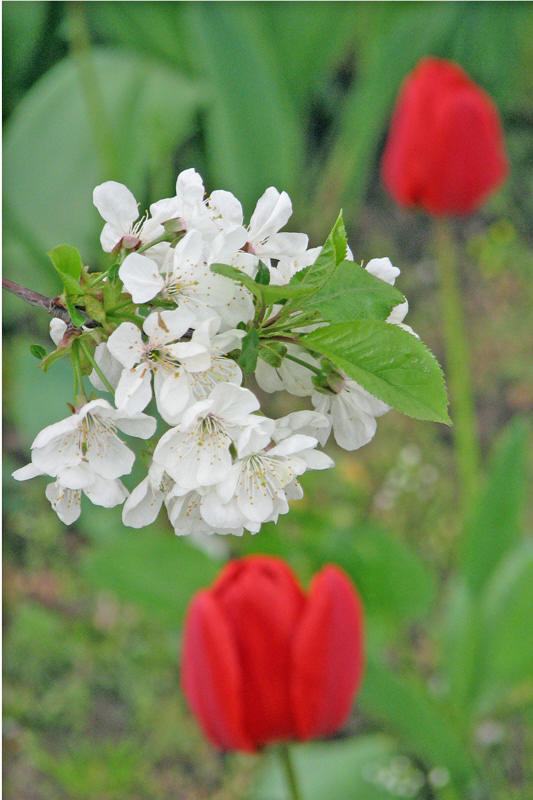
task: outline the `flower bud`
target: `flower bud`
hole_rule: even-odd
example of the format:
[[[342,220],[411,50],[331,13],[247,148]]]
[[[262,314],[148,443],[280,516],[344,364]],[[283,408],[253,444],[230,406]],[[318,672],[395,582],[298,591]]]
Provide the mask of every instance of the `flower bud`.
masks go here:
[[[457,64],[437,58],[424,58],[406,79],[400,91],[391,124],[381,166],[383,182],[392,196],[401,206],[418,206],[433,215],[466,215],[476,210],[490,193],[502,183],[508,171],[502,132],[497,110],[490,98]]]
[[[182,679],[184,693],[205,734],[214,745],[222,749],[253,751],[272,741],[303,740],[332,734],[345,723],[362,676],[363,666],[363,612],[357,593],[346,575],[334,565],[326,566],[315,576],[307,594],[303,592],[288,566],[281,559],[265,556],[252,556],[229,562],[211,588],[197,593],[189,607],[184,628]]]

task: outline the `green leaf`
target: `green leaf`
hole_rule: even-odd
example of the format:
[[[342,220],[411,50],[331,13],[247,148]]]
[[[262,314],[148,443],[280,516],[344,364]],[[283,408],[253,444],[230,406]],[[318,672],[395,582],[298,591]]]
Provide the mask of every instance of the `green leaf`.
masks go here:
[[[46,355],[46,350],[43,346],[35,344],[31,344],[29,348],[32,355],[39,360],[42,360]]]
[[[70,346],[67,347],[57,348],[46,356],[41,363],[40,368],[46,373],[51,366],[70,352]]]
[[[516,420],[508,426],[494,450],[491,460],[488,477],[484,487],[467,522],[462,551],[462,570],[473,593],[479,593],[501,559],[521,538],[521,519],[527,497],[528,477],[528,465],[527,461],[528,449],[529,427],[523,420]]]
[[[98,322],[103,323],[106,321],[106,314],[104,308],[103,303],[96,298],[86,295],[84,299],[86,312],[93,319]]]
[[[303,115],[298,114],[287,90],[283,64],[276,59],[276,49],[267,32],[262,8],[252,3],[216,4],[191,3],[184,5],[184,26],[181,31],[183,41],[205,77],[210,95],[205,122],[205,142],[213,184],[225,186],[237,195],[247,210],[251,210],[257,199],[269,185],[279,186],[291,193],[303,162]]]
[[[287,351],[287,347],[279,342],[268,340],[260,340],[259,357],[271,366],[276,368],[280,366]]]
[[[444,766],[449,770],[451,779],[456,786],[464,786],[472,775],[473,767],[465,751],[465,745],[459,732],[447,718],[445,707],[437,704],[423,684],[398,677],[373,658],[369,658],[358,703],[369,715],[399,737],[403,747],[423,760],[428,770],[437,766]]]
[[[250,330],[242,340],[242,349],[238,364],[239,363],[246,375],[254,371],[256,367],[259,350],[259,337],[257,329],[253,327]]]
[[[68,241],[77,247],[90,264],[102,258],[98,238],[103,222],[91,201],[93,187],[103,180],[113,179],[125,183],[144,205],[150,198],[142,196],[149,184],[154,197],[166,195],[175,179],[170,170],[171,154],[190,134],[205,87],[169,68],[139,54],[93,47],[91,53],[96,78],[115,137],[117,164],[113,175],[103,174],[94,141],[84,96],[79,83],[79,67],[74,58],[68,56],[53,66],[28,91],[11,116],[6,127],[4,143],[5,164],[4,177],[9,190],[6,206],[10,230],[25,245],[17,260],[9,263],[12,278],[46,294],[49,288],[41,274],[38,253],[44,253],[59,242]],[[32,198],[31,225],[28,216],[28,197]],[[124,128],[124,120],[128,120],[127,133]]]
[[[255,277],[255,281],[260,284],[265,285],[269,285],[270,281],[270,271],[263,262],[260,262],[258,268],[257,273]]]
[[[320,541],[321,561],[335,561],[349,573],[359,590],[366,610],[370,613],[390,618],[395,621],[420,617],[429,610],[435,591],[435,581],[432,574],[417,554],[397,537],[377,527],[358,526],[355,530],[351,528],[349,532],[345,529],[333,532],[326,543]]]
[[[13,341],[6,347],[4,356],[5,364],[5,373],[10,379],[5,383],[4,404],[7,422],[15,427],[23,447],[27,449],[39,431],[46,426],[69,414],[66,403],[72,399],[72,375],[70,364],[66,361],[57,365],[52,379],[42,374],[33,360],[28,357],[28,349],[32,343],[28,337],[21,336]],[[45,370],[45,362],[54,357],[59,358],[69,350],[51,352],[40,365],[41,369]],[[28,484],[21,484],[22,489]]]
[[[54,247],[48,254],[54,266],[60,275],[66,274],[78,281],[81,275],[83,265],[80,253],[76,248],[70,245],[65,244]]]
[[[354,319],[366,318],[371,319],[386,320],[393,308],[406,300],[399,290],[368,272],[359,265],[351,261],[343,261],[338,267],[333,277],[310,301],[309,305],[318,307],[323,319],[332,322],[347,322]]]
[[[391,762],[398,751],[391,739],[379,734],[364,735],[339,741],[316,742],[290,747],[295,771],[302,795],[307,800],[323,800],[328,797],[337,800],[353,800],[357,798],[364,800],[392,800],[392,795],[378,778]],[[265,763],[250,796],[254,800],[287,800],[286,778],[281,768],[278,752],[266,753]]]
[[[318,257],[314,263],[294,275],[288,286],[299,286],[315,292],[322,288],[333,276],[338,265],[346,258],[347,246],[347,238],[341,211]]]
[[[67,296],[65,299],[66,306],[73,324],[78,327],[82,326],[86,321],[85,317],[81,313],[76,307],[73,301]]]
[[[533,703],[533,590],[533,543],[527,539],[512,550],[501,563],[486,587],[483,609],[483,625],[484,643],[482,669],[478,675],[480,700],[478,706],[478,714],[490,713],[501,698],[509,701],[511,690],[521,686],[529,703]]]
[[[82,270],[82,261],[81,256],[77,249],[69,245],[64,244],[56,247],[49,251],[48,254],[56,270],[61,278],[66,294],[75,297],[82,295],[82,289],[79,282]]]
[[[330,324],[300,338],[302,344],[309,349],[324,355],[372,394],[405,414],[420,419],[448,423],[446,390],[443,375],[437,361],[427,347],[416,337],[395,325],[380,321],[363,319],[350,322]]]

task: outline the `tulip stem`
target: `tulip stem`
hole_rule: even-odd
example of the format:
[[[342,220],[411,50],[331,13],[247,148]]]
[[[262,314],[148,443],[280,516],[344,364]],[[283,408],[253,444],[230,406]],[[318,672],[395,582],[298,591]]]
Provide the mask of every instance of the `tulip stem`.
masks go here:
[[[440,270],[441,296],[448,379],[450,387],[457,469],[460,486],[460,493],[463,515],[471,508],[476,492],[479,474],[480,456],[479,440],[470,368],[469,349],[458,274],[458,259],[456,243],[450,223],[446,220],[438,220],[435,224],[435,251]]]
[[[282,763],[285,775],[287,785],[289,789],[290,796],[290,800],[303,800],[298,784],[290,750],[288,745],[282,745],[279,749],[280,759]]]

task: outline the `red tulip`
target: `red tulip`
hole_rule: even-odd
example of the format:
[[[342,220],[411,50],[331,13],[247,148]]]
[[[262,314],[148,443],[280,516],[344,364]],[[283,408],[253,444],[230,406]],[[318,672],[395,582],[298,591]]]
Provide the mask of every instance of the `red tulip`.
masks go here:
[[[353,585],[341,570],[330,564],[315,575],[307,595],[301,589],[289,567],[280,559],[266,556],[251,556],[230,562],[210,588],[200,592],[193,598],[186,616],[183,645],[182,683],[185,696],[206,735],[215,746],[224,749],[252,751],[271,741],[302,740],[331,734],[343,725],[349,713],[354,694],[361,681],[363,666],[363,629],[361,604]]]
[[[502,183],[508,171],[502,132],[496,107],[486,93],[470,79],[458,65],[448,61],[430,57],[422,60],[404,82],[397,101],[382,162],[382,175],[385,186],[396,201],[403,206],[419,206],[433,215],[464,215],[473,212],[484,200],[488,194]]]

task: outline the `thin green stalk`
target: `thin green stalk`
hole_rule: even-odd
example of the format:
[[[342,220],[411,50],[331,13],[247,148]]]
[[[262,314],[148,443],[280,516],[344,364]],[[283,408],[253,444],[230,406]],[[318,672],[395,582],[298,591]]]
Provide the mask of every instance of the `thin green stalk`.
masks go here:
[[[72,53],[78,64],[80,82],[94,141],[100,160],[100,165],[103,176],[113,176],[118,177],[117,166],[117,158],[112,131],[98,81],[92,57],[90,41],[84,6],[82,2],[71,2],[66,5],[70,26],[70,43]]]
[[[87,398],[86,397],[79,358],[78,346],[78,342],[74,341],[71,348],[71,361],[73,369],[73,376],[74,406],[77,407],[79,403],[85,402]]]
[[[458,257],[456,244],[450,222],[438,219],[435,223],[435,251],[440,270],[441,298],[448,377],[451,400],[457,468],[463,513],[469,509],[475,497],[478,483],[480,466],[480,448],[470,368],[469,348],[458,275]]]
[[[111,385],[103,372],[97,363],[93,355],[90,350],[82,340],[80,340],[79,345],[82,351],[100,378],[102,382],[113,397],[115,391]]]
[[[133,251],[139,254],[144,252],[154,246],[162,242],[169,242],[173,241],[176,237],[171,235],[167,233],[165,233],[151,241],[144,244],[140,246],[137,250]]]
[[[282,764],[289,793],[290,800],[303,800],[303,797],[300,791],[290,751],[288,745],[282,745],[279,749],[280,760]]]
[[[321,374],[321,370],[305,361],[305,360],[299,358],[288,353],[286,353],[284,357],[308,369],[313,372],[317,375]]]

